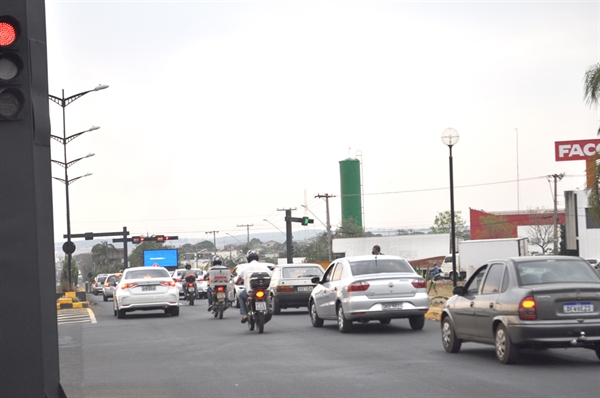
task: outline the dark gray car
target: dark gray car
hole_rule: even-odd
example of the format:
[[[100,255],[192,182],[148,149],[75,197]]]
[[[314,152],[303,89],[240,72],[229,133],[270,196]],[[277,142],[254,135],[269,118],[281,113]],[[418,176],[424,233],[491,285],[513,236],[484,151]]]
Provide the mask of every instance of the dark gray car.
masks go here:
[[[531,348],[563,348],[580,347],[593,349],[600,360],[600,277],[583,258],[568,256],[532,256],[491,260],[477,269],[464,286],[455,287],[453,291],[455,295],[447,301],[441,315],[442,344],[448,353],[455,353],[459,351],[463,342],[474,342],[494,345],[497,358],[503,364],[516,362],[520,349]]]

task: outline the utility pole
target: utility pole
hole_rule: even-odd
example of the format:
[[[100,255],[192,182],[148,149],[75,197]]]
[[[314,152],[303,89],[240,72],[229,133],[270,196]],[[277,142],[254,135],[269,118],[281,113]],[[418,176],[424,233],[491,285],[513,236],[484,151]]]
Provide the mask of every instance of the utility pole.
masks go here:
[[[220,232],[218,231],[207,231],[209,232],[205,232],[205,234],[213,234],[213,242],[215,250],[215,254],[217,253],[216,238],[216,233]]]
[[[326,204],[326,225],[328,244],[328,257],[329,261],[333,261],[332,242],[332,238],[330,220],[329,204],[328,199],[331,197],[335,197],[335,195],[323,194],[324,195],[318,194],[314,197],[319,198],[325,198]]]
[[[237,225],[237,227],[246,227],[247,229],[247,239],[248,249],[249,247],[250,240],[249,235],[249,227],[253,226],[253,224],[243,224],[241,225]]]
[[[554,234],[553,238],[554,242],[553,250],[553,254],[556,255],[558,254],[558,223],[557,200],[557,181],[562,180],[565,174],[561,173],[562,174],[555,174],[547,176],[548,179],[553,178],[554,182],[554,190],[553,194],[554,206]]]

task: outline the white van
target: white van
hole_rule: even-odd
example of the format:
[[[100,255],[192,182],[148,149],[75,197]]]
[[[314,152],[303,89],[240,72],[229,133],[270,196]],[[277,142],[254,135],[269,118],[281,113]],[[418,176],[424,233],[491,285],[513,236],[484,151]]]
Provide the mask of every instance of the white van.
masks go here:
[[[440,267],[442,272],[443,277],[448,279],[452,279],[453,266],[452,259],[452,254],[448,254],[444,259]],[[459,253],[456,253],[456,267],[458,274],[458,280],[462,280],[466,278],[466,273],[461,272],[460,263],[460,258]]]

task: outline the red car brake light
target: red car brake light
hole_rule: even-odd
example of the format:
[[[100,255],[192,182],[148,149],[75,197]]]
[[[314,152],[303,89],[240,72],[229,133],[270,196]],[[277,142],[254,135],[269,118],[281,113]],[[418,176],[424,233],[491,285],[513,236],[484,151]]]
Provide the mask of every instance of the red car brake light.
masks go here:
[[[277,286],[276,289],[277,292],[292,292],[294,291],[293,287],[289,286]]]
[[[174,287],[175,286],[175,282],[173,281],[164,281],[159,283],[164,286],[170,286]]]
[[[367,282],[354,282],[348,285],[348,292],[353,292],[366,291],[370,286],[371,285]]]
[[[536,304],[535,300],[533,296],[528,296],[521,300],[518,311],[520,320],[536,320],[537,318]]]
[[[125,284],[121,285],[121,289],[124,289],[136,287],[138,285],[135,283],[123,283]]]
[[[427,288],[427,285],[425,280],[423,279],[416,279],[411,282],[414,287],[418,289],[421,288]]]

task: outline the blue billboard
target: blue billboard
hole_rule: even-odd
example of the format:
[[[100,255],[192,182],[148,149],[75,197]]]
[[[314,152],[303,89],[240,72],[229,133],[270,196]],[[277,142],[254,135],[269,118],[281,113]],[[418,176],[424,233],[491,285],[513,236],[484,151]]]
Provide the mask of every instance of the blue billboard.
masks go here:
[[[144,256],[144,266],[150,266],[173,267],[177,267],[178,263],[178,249],[157,249],[155,250],[144,250],[143,254]]]

